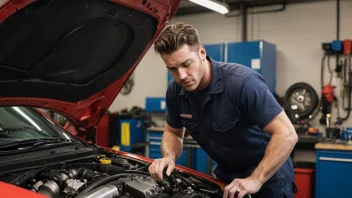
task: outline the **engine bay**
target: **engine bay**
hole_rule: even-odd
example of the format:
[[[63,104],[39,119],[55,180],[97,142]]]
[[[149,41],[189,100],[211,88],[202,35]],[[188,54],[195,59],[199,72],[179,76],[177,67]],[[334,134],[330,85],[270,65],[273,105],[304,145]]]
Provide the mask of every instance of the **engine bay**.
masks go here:
[[[149,163],[126,157],[115,154],[103,153],[105,154],[80,160],[63,163],[27,170],[14,172],[10,172],[0,176],[1,181],[41,194],[49,198],[133,198],[179,198],[183,197],[188,198],[211,198],[222,197],[222,190],[218,185],[205,179],[192,174],[175,169],[169,177],[164,173],[162,183],[151,177],[148,171]]]

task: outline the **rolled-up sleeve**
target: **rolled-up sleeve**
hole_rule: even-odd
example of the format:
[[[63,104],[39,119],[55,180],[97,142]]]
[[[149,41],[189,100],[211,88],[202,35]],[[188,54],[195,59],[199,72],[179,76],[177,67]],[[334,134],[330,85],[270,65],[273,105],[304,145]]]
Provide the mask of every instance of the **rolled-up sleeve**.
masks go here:
[[[251,75],[246,76],[243,82],[241,90],[240,99],[241,105],[246,116],[253,124],[255,124],[262,129],[274,119],[277,115],[283,111],[283,109],[277,101],[266,85],[262,77],[258,75],[251,74]]]

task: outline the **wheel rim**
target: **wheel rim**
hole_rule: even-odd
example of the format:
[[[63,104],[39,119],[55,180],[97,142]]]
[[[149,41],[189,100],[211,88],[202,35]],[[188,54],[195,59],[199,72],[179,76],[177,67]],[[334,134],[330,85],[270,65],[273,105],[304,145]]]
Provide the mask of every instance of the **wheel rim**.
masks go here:
[[[317,95],[313,88],[309,85],[305,83],[299,83],[292,85],[288,90],[285,97],[286,109],[287,107],[289,111],[294,114],[295,118],[303,118],[308,116],[313,113],[318,104],[317,99]]]
[[[289,107],[293,110],[297,111],[297,113],[302,113],[308,111],[311,106],[312,108],[312,97],[311,93],[308,92],[307,89],[303,88],[298,88],[292,92],[289,98]]]

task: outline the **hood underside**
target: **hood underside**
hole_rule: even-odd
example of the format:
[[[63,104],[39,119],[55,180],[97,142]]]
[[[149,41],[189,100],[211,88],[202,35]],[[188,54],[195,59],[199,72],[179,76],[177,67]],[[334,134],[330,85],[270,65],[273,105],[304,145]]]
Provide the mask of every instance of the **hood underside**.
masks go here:
[[[56,110],[79,122],[85,121],[84,125],[95,125],[100,116],[106,111],[134,69],[160,32],[175,13],[180,1],[124,0],[105,1],[99,0],[55,0],[21,1],[11,0],[0,9],[0,69],[0,105],[21,105],[42,107]]]

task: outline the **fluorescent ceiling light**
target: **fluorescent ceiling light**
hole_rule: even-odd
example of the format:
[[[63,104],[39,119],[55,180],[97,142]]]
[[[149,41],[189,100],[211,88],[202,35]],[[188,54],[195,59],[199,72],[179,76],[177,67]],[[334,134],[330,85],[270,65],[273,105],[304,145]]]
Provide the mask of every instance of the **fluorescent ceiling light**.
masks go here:
[[[210,0],[188,0],[194,3],[198,4],[207,8],[213,10],[222,14],[225,14],[229,12],[228,6],[220,2],[218,2]]]

